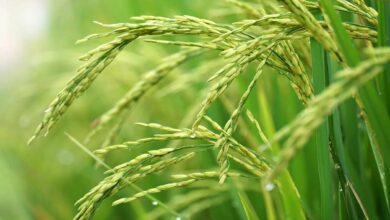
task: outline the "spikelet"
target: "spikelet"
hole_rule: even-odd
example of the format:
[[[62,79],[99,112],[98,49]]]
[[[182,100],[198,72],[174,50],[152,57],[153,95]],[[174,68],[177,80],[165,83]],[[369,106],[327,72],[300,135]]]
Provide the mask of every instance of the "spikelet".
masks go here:
[[[191,159],[195,154],[195,152],[190,152],[192,153],[187,153],[182,155],[173,157],[168,159],[164,159],[153,164],[141,166],[138,170],[133,173],[136,173],[126,178],[126,181],[121,182],[119,187],[114,191],[110,194],[112,195],[114,194],[121,189],[126,186],[129,185],[129,182],[132,183],[136,182],[142,179],[147,176],[158,172],[178,163]]]
[[[197,181],[197,179],[191,179],[189,180],[185,180],[183,181],[170,183],[158,186],[154,188],[148,189],[144,191],[137,193],[131,197],[127,198],[122,198],[115,201],[111,204],[114,206],[121,204],[130,202],[139,198],[141,198],[148,194],[152,194],[157,193],[175,188],[184,187],[189,185]]]
[[[208,120],[217,131],[222,133],[226,136],[233,147],[232,149],[239,154],[244,158],[249,161],[250,161],[250,163],[257,167],[260,171],[264,171],[268,169],[269,168],[267,164],[263,161],[261,157],[254,152],[250,150],[246,147],[241,144],[236,140],[232,137],[227,134],[225,130],[222,128],[214,121],[210,118],[206,116],[205,119]],[[215,135],[216,140],[217,139],[221,138],[220,137],[219,135]]]
[[[173,152],[178,149],[172,148],[163,148],[161,149],[155,150],[151,150],[144,154],[142,154],[136,157],[128,162],[121,164],[117,166],[112,169],[107,171],[108,173],[115,172],[113,173],[123,172],[127,170],[129,168],[136,166],[144,161],[154,157],[160,157],[168,154]]]
[[[198,180],[203,179],[214,178],[219,176],[219,173],[215,171],[207,171],[205,172],[198,172],[186,174],[176,174],[172,175],[172,177],[178,179],[182,179],[189,178]],[[234,177],[241,177],[244,176],[239,173],[235,173],[229,172],[228,175]]]
[[[237,163],[241,165],[248,170],[248,171],[257,176],[259,176],[259,177],[264,175],[265,174],[258,169],[258,168],[251,164],[231,154],[228,155],[228,156]]]
[[[254,124],[255,124],[257,130],[259,135],[265,145],[270,146],[270,143],[268,139],[264,133],[261,127],[259,122],[255,119],[254,115],[248,110],[247,111],[247,115],[250,121]]]

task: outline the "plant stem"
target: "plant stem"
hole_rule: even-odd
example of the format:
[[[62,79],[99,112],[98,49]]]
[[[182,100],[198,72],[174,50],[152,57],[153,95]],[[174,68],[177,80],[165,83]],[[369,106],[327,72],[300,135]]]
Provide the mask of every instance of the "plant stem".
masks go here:
[[[332,196],[334,194],[333,190],[332,163],[329,152],[329,126],[327,120],[316,130],[315,136],[315,145],[317,153],[318,165],[318,171],[320,184],[321,198],[321,219],[334,219],[333,211],[334,206]],[[326,66],[326,59],[325,52],[321,45],[314,39],[312,37],[311,41],[312,61],[312,72],[314,87],[315,94],[320,94],[329,83],[327,79],[328,72]]]

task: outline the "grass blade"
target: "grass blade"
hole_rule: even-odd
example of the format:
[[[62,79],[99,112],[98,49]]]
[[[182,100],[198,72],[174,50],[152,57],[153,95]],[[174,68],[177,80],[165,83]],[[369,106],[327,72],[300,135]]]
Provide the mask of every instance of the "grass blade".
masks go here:
[[[317,130],[315,134],[315,147],[317,152],[318,166],[318,171],[320,183],[321,197],[321,219],[334,219],[333,211],[334,206],[332,197],[334,194],[333,190],[332,163],[329,152],[329,126],[326,120]],[[326,64],[326,60],[325,51],[319,43],[315,39],[311,39],[312,63],[312,72],[314,87],[315,94],[319,94],[326,86],[329,83],[327,77],[328,74],[325,66]]]
[[[292,178],[287,170],[283,171],[279,177],[280,186],[279,186],[286,212],[286,219],[306,219],[303,208],[299,193]],[[261,106],[261,121],[264,122],[264,130],[265,134],[269,137],[273,136],[275,132],[275,127],[271,115],[268,108],[269,104],[262,88],[260,88],[259,99],[259,106]],[[269,195],[270,197],[270,192],[265,192],[266,205],[268,203],[269,206],[267,211],[273,212],[271,201],[267,201]],[[277,155],[280,147],[276,144],[274,144],[272,150],[274,155]],[[278,216],[274,213],[271,213],[271,216]]]
[[[372,137],[376,137],[379,146],[384,155],[390,155],[390,137],[387,133],[390,122],[390,118],[386,106],[381,97],[379,97],[373,82],[369,82],[359,90],[359,96],[361,97],[364,109],[367,113],[368,122],[372,125],[373,131]],[[343,27],[342,26],[342,22],[340,17],[335,10],[331,2],[326,0],[321,0],[325,12],[328,16],[343,54],[348,65],[352,67],[357,65],[360,61],[360,57],[357,49]],[[383,26],[383,18],[385,17],[385,11],[382,4],[382,1],[378,1],[379,7],[379,20],[381,24],[379,28],[380,42],[384,43],[384,37],[385,30]],[[386,166],[386,172],[390,172],[390,160],[384,158]],[[377,163],[378,169],[380,169],[380,164]]]

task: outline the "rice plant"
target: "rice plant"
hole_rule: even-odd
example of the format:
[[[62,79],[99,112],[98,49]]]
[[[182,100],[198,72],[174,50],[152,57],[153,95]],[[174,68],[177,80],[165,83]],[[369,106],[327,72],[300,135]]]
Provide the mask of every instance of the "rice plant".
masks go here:
[[[110,64],[130,45],[138,41],[145,44],[155,44],[177,49],[175,53],[162,59],[160,64],[144,74],[140,80],[109,109],[94,121],[92,130],[82,143],[69,134],[70,139],[93,158],[105,170],[106,177],[76,202],[78,208],[74,219],[91,219],[101,204],[112,198],[112,206],[132,206],[136,219],[191,219],[212,213],[234,219],[390,219],[388,183],[390,134],[389,66],[390,54],[388,24],[390,14],[388,3],[384,1],[342,0],[329,1],[276,0],[249,2],[229,0],[216,19],[216,10],[207,19],[188,15],[164,17],[150,15],[131,17],[130,22],[110,24],[95,22],[106,31],[88,36],[76,42],[111,39],[83,55],[80,59],[85,62],[50,104],[30,143],[42,134],[48,134],[79,96],[83,95]],[[121,140],[120,133],[133,131],[124,127],[132,113],[147,93],[156,92],[156,87],[160,95],[184,93],[189,90],[191,108],[187,108],[186,117],[180,118],[181,123],[173,125],[147,121],[136,124],[151,131],[152,135],[133,140]],[[171,78],[172,71],[180,70],[183,65],[198,66]],[[108,157],[116,151],[127,157],[127,161],[112,160]],[[174,111],[181,111],[179,106],[169,106]],[[149,180],[153,177],[164,176],[154,181]],[[134,194],[124,193],[129,188]],[[147,203],[154,204],[150,211]],[[152,109],[154,103],[148,102]]]

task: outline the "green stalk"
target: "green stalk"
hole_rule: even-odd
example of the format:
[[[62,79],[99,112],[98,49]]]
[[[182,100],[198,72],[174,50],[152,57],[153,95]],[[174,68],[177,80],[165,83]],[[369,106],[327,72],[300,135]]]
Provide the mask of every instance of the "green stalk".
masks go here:
[[[357,116],[352,102],[351,104],[348,100],[340,106],[340,109],[344,107],[346,117],[342,119],[339,108],[335,109],[332,115],[328,118],[330,147],[332,156],[336,169],[341,192],[343,198],[344,206],[347,212],[349,219],[357,219],[362,218],[358,213],[358,209],[365,210],[365,205],[359,205],[355,195],[347,185],[351,180],[350,169],[356,170],[352,162],[348,162],[351,156],[360,162],[360,157],[355,157],[360,154],[357,153],[359,145],[352,145],[353,149],[348,150],[344,147],[350,145],[357,143],[357,135],[355,129],[357,121],[353,118]],[[331,58],[329,54],[326,54],[327,60],[327,65],[326,63],[329,83],[334,81],[334,74],[340,70],[338,63],[334,62]],[[342,123],[345,130],[344,134],[341,129],[341,125]],[[361,180],[356,177],[354,182]]]
[[[343,140],[343,135],[349,135],[349,132],[342,133],[341,126],[340,112],[337,107],[329,118],[330,135],[332,154],[335,163],[339,165],[341,169],[338,169],[339,180],[346,197],[347,203],[350,208],[350,215],[354,218],[362,218],[362,216],[357,215],[357,206],[361,210],[364,217],[368,219],[378,219],[375,210],[372,197],[369,195],[367,187],[359,176],[356,168],[353,164],[350,156],[346,150]],[[329,74],[330,78],[329,81],[334,81],[334,73],[337,72],[337,68],[332,60],[328,59]]]
[[[387,208],[387,212],[390,213],[390,209],[389,200],[386,177],[385,172],[384,161],[377,142],[370,124],[366,123],[366,128],[371,147],[376,164],[380,178],[385,199]]]
[[[327,220],[328,219],[334,219],[333,210],[334,206],[332,196],[334,195],[333,188],[332,163],[329,152],[329,126],[327,120],[316,130],[315,137],[315,147],[317,152],[318,164],[318,171],[320,183],[321,199],[321,219]],[[326,69],[326,59],[325,52],[321,45],[314,39],[311,39],[312,63],[312,72],[314,87],[315,94],[318,94],[325,89],[329,82],[327,78],[328,73]]]
[[[386,134],[390,125],[390,120],[386,106],[382,98],[378,96],[374,83],[370,82],[359,90],[359,94],[362,100],[363,106],[367,113],[368,123],[372,125],[371,137],[376,137],[376,142],[380,147],[384,155],[390,155],[390,136]],[[325,12],[328,14],[332,26],[334,30],[339,44],[348,65],[354,67],[361,61],[357,50],[342,25],[340,17],[335,11],[335,10],[329,1],[321,0],[323,4]],[[383,8],[378,11],[381,14],[379,19],[380,25],[379,30],[380,40],[383,44],[383,33],[385,32],[383,16],[385,16]],[[389,172],[390,168],[390,161],[385,159],[386,167],[386,172]],[[380,175],[385,175],[377,159],[377,167],[381,173]],[[371,208],[367,211],[374,212]]]
[[[377,7],[378,13],[378,29],[377,27],[378,34],[378,46],[382,46],[381,47],[385,46],[390,45],[390,39],[389,35],[390,33],[386,26],[386,21],[390,21],[390,3],[383,0],[379,0],[375,2]],[[384,72],[385,73],[380,76],[382,89],[381,93],[382,92],[387,105],[387,110],[390,115],[390,89],[388,85],[390,85],[390,64],[389,64],[385,66]]]
[[[240,201],[243,207],[245,214],[246,218],[249,220],[259,220],[259,217],[258,217],[254,208],[251,202],[246,193],[242,190],[237,190],[237,193]],[[233,182],[232,180],[233,184],[236,184]]]
[[[302,219],[306,219],[299,193],[291,176],[287,169],[280,174],[278,181],[278,187],[280,191],[282,197],[283,203],[286,213],[286,219],[292,219],[297,220]],[[259,88],[260,91],[258,95],[259,101],[259,106],[261,106],[260,119],[263,123],[266,136],[271,137],[275,134],[275,128],[269,108],[269,104],[265,95],[262,87]],[[264,192],[267,211],[271,212],[267,214],[269,218],[277,216],[277,215],[273,206],[271,196],[271,192]],[[272,154],[277,156],[280,148],[277,143],[272,146]]]
[[[375,128],[367,122],[366,125],[370,140],[376,163],[379,173],[381,181],[385,196],[387,207],[388,213],[390,213],[389,197],[390,197],[389,191],[387,189],[387,185],[390,179],[386,175],[390,170],[388,163],[386,164],[387,168],[386,170],[382,162],[389,160],[385,160],[381,154],[381,144],[375,137]],[[390,30],[390,25],[387,24],[390,18],[390,2],[380,1],[376,1],[376,5],[378,13],[378,46],[390,46],[390,36],[389,38]],[[384,99],[387,106],[387,113],[390,114],[390,75],[390,64],[387,64],[384,69],[383,73],[380,77]],[[387,151],[383,151],[384,155],[389,155]],[[386,149],[389,149],[388,144]]]
[[[390,119],[385,105],[377,93],[373,82],[369,82],[359,90],[359,94],[362,100],[364,106],[366,110],[368,119],[372,126],[376,136],[379,144],[384,155],[390,155],[390,135],[387,135],[386,130],[387,132],[390,125]],[[325,12],[328,16],[330,20],[331,26],[332,26],[342,53],[343,53],[345,60],[348,65],[352,67],[356,66],[360,61],[359,53],[353,42],[342,25],[342,22],[340,16],[336,11],[333,6],[332,1],[325,0],[321,0],[322,5]],[[385,160],[387,171],[387,173],[390,169],[390,160]]]
[[[258,220],[256,213],[253,209],[253,208],[249,200],[246,196],[244,191],[238,189],[234,180],[230,179],[228,179],[229,189],[233,201],[234,201],[237,208],[235,209],[237,210],[241,220]]]

